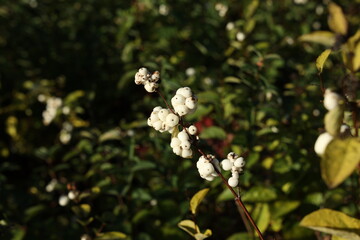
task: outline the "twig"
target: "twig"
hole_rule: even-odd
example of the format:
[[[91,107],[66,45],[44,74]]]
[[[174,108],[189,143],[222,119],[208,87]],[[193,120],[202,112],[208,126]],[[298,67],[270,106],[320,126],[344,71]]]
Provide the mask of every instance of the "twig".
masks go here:
[[[242,201],[241,198],[228,183],[228,182],[223,175],[219,169],[215,165],[212,161],[212,159],[207,156],[201,149],[196,146],[197,151],[203,156],[213,165],[216,172],[223,182],[235,197],[235,201],[241,208],[244,212],[247,218],[250,222],[251,224],[254,228],[258,235],[261,240],[265,240],[264,239],[261,232],[253,219],[245,206]],[[161,97],[165,103],[168,108],[175,114],[177,115],[174,111],[169,105],[164,96],[163,96],[159,90],[157,90],[158,93]],[[187,130],[182,121],[181,116],[180,118],[180,124],[186,132]],[[243,154],[247,154],[247,152]]]

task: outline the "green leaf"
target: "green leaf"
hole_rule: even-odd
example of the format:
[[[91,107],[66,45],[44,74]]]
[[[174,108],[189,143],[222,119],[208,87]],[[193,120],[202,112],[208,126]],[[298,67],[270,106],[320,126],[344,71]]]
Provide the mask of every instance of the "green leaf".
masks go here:
[[[91,211],[91,206],[88,204],[82,204],[78,206],[73,206],[72,209],[73,213],[74,212],[77,217],[82,218],[87,218],[89,215]]]
[[[345,16],[341,8],[336,4],[332,2],[330,2],[328,6],[329,13],[328,22],[329,27],[333,32],[338,33],[346,36],[348,28],[348,24]]]
[[[147,170],[152,169],[156,167],[156,164],[150,161],[142,160],[138,162],[137,161],[136,165],[134,165],[131,169],[132,171],[136,171]]]
[[[360,140],[356,138],[348,138],[343,140],[341,139],[334,139],[327,147],[324,155],[321,161],[321,171],[322,177],[329,188],[333,188],[337,186],[343,182],[347,177],[349,177],[356,168],[360,161]]]
[[[311,42],[321,44],[326,46],[329,47],[333,46],[335,42],[335,34],[331,32],[327,31],[314,31],[314,32],[307,34],[305,34],[299,37],[299,41],[307,42]]]
[[[331,49],[327,49],[321,53],[316,60],[316,66],[320,74],[322,72],[324,63],[325,63],[328,57],[331,53],[332,52]]]
[[[121,134],[120,129],[114,129],[110,130],[106,132],[101,135],[100,134],[99,141],[101,143],[106,141],[117,140],[121,140]]]
[[[126,237],[126,235],[124,233],[120,232],[113,231],[111,232],[107,232],[98,234],[98,236],[94,239],[99,240],[112,240],[125,239]]]
[[[326,131],[330,134],[335,137],[339,135],[340,133],[340,129],[343,122],[344,114],[344,109],[343,104],[340,104],[339,106],[331,110],[325,115],[324,122]]]
[[[244,18],[247,19],[251,18],[253,16],[259,5],[259,0],[253,0],[248,2],[250,3],[245,7],[244,12]]]
[[[342,212],[336,211],[329,209],[322,209],[315,211],[304,217],[300,223],[301,226],[333,235],[346,239],[353,240],[360,240],[360,220],[350,217]]]
[[[201,132],[200,137],[200,138],[205,139],[225,139],[226,137],[226,132],[221,128],[216,126],[212,126],[207,128],[206,128]]]
[[[40,205],[36,205],[29,208],[25,210],[25,221],[29,221],[30,220],[34,217],[39,214],[46,209],[45,205],[39,204]]]
[[[266,202],[271,201],[277,198],[277,194],[276,193],[273,189],[266,187],[257,186],[252,188],[243,195],[242,200],[245,202]]]
[[[209,188],[206,188],[199,191],[191,198],[190,203],[190,209],[192,213],[192,214],[196,214],[196,211],[198,206],[204,198],[208,192],[209,190]]]
[[[195,234],[200,232],[199,227],[191,220],[182,220],[182,221],[178,223],[178,227],[186,232],[190,235],[194,237],[195,237]]]
[[[270,214],[269,205],[266,203],[261,203],[257,204],[252,214],[256,223],[256,224],[261,232],[265,232],[269,225],[270,221]]]
[[[287,214],[295,209],[300,205],[300,201],[276,201],[271,207],[271,216],[273,219],[281,217]]]
[[[235,233],[231,235],[231,236],[226,239],[227,240],[252,240],[255,238],[253,237],[248,233],[246,232],[241,233],[241,232],[239,233]]]
[[[216,200],[218,202],[226,201],[230,200],[234,200],[235,199],[233,194],[227,189],[224,189],[221,194],[219,194]]]

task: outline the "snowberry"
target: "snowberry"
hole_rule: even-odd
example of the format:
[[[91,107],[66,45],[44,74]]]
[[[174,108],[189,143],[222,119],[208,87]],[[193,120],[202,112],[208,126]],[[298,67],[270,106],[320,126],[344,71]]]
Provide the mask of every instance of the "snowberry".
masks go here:
[[[181,116],[183,116],[187,114],[188,112],[189,114],[189,109],[184,105],[178,105],[174,106],[174,108],[175,112],[179,114]]]
[[[179,138],[181,142],[186,141],[190,140],[189,139],[189,135],[185,132],[187,131],[181,130],[183,131],[179,132],[177,137]]]
[[[176,115],[172,113],[169,113],[166,117],[165,122],[166,120],[166,124],[171,127],[172,127],[176,126],[179,122],[179,117]]]
[[[180,147],[184,150],[186,150],[190,149],[191,145],[192,144],[188,141],[182,141],[180,146],[182,146]]]
[[[194,135],[197,133],[197,128],[193,125],[191,125],[188,129],[189,134]]]
[[[320,134],[315,143],[314,149],[315,151],[318,155],[323,155],[325,152],[327,145],[333,140],[333,136],[330,134],[326,132],[321,134]]]
[[[143,67],[139,69],[138,72],[139,74],[143,75],[147,75],[148,73],[148,72],[147,68]]]
[[[234,177],[230,177],[228,180],[228,184],[232,187],[236,187],[238,184],[238,179]]]
[[[176,93],[177,94],[181,95],[186,98],[190,97],[192,96],[192,92],[190,88],[188,87],[181,87],[183,88],[179,88]]]
[[[153,82],[146,82],[144,86],[145,90],[150,93],[155,92],[158,87],[158,84]]]
[[[221,163],[222,168],[226,171],[232,170],[231,169],[233,165],[232,162],[228,159],[224,159]]]
[[[160,106],[156,106],[153,110],[153,112],[157,112],[161,110],[163,108]]]
[[[181,157],[186,158],[193,156],[192,155],[192,150],[190,149],[183,149],[181,155]]]
[[[153,123],[152,124],[154,129],[158,131],[162,128],[162,122],[163,121],[159,120]]]
[[[335,108],[339,105],[342,98],[339,94],[336,93],[331,91],[330,89],[326,89],[324,96],[324,107],[329,111]]]
[[[227,159],[232,160],[234,160],[239,157],[236,153],[232,152],[230,152],[229,154],[228,152]]]
[[[208,181],[213,181],[215,177],[215,176],[210,175],[210,176],[205,177],[204,179]]]
[[[162,109],[158,112],[158,116],[161,121],[166,121],[166,117],[169,115],[170,111],[167,109]]]
[[[153,127],[152,126],[152,120],[150,116],[147,120],[148,127],[149,126]]]
[[[171,139],[171,141],[170,145],[172,148],[179,147],[180,147],[181,141],[176,137],[175,137]]]
[[[174,154],[175,154],[179,156],[181,155],[182,151],[180,147],[181,146],[176,146],[178,147],[174,147],[173,150]]]
[[[151,79],[155,82],[156,82],[160,79],[160,75],[159,71],[155,71],[151,76]]]
[[[171,100],[171,102],[174,107],[178,105],[184,105],[186,100],[182,95],[178,94],[176,94]]]
[[[214,168],[213,166],[209,161],[208,163],[204,163],[199,170],[200,174],[209,175],[214,172]]]
[[[190,98],[186,98],[185,103],[186,107],[188,107],[190,109],[195,109],[197,101],[196,100],[194,97],[188,97]]]
[[[244,166],[245,164],[245,162],[243,158],[242,157],[238,157],[240,158],[235,159],[234,164],[234,166],[240,168]]]

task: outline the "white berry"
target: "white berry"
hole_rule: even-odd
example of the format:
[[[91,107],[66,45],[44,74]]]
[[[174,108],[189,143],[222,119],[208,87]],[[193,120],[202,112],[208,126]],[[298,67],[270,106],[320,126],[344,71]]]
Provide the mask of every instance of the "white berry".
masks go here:
[[[179,122],[179,117],[176,115],[172,113],[169,113],[166,117],[165,122],[166,120],[166,124],[171,127],[172,127],[176,126]]]
[[[186,98],[185,103],[186,107],[188,107],[190,109],[195,109],[197,101],[196,100],[194,97],[188,97],[190,98]]]
[[[336,93],[331,91],[330,89],[326,89],[324,97],[324,107],[329,111],[337,107],[339,104],[342,98],[339,94]]]
[[[157,121],[152,124],[154,129],[158,131],[162,128],[162,122],[163,121],[159,120]]]
[[[193,156],[192,155],[192,150],[190,149],[183,149],[181,155],[181,157],[186,158]]]
[[[188,112],[189,114],[189,109],[184,105],[178,105],[174,106],[174,108],[175,112],[179,114],[181,116],[183,116],[187,114]]]
[[[182,141],[180,146],[182,146],[180,147],[184,150],[186,150],[190,149],[191,145],[192,144],[188,141]]]
[[[186,98],[190,97],[192,96],[192,92],[190,88],[188,87],[181,87],[183,88],[179,88],[176,93],[177,94],[179,94]]]
[[[171,100],[171,102],[174,107],[178,105],[184,105],[185,103],[185,99],[182,95],[178,94],[176,94]]]
[[[321,134],[320,134],[315,143],[314,149],[315,151],[318,155],[323,155],[325,152],[327,145],[333,140],[333,136],[330,134],[326,132]]]
[[[226,171],[232,170],[231,169],[233,165],[232,162],[228,159],[224,159],[221,163],[222,168]]]
[[[166,118],[169,114],[171,112],[167,109],[163,109],[159,111],[158,116],[161,121],[166,121]]]
[[[179,147],[181,143],[181,141],[176,137],[175,137],[171,139],[171,141],[170,145],[172,148]]]
[[[191,125],[188,129],[189,134],[194,135],[197,133],[197,128],[193,125]]]
[[[179,138],[181,142],[186,141],[190,140],[189,139],[189,135],[183,130],[184,131],[179,132],[177,137]]]
[[[245,164],[245,162],[243,158],[242,157],[238,157],[240,158],[235,159],[234,164],[234,166],[240,168],[244,166]]]
[[[178,147],[174,147],[173,150],[174,154],[175,154],[179,156],[181,155],[182,151],[180,147],[181,146],[176,146]]]
[[[238,179],[234,177],[230,177],[228,180],[228,184],[232,187],[236,187],[238,184]]]

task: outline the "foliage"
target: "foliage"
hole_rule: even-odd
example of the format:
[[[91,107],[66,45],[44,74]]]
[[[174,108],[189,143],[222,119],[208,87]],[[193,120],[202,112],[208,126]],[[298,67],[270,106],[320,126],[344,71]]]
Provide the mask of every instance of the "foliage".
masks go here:
[[[141,65],[162,72],[162,92],[169,98],[177,87],[190,85],[199,98],[199,106],[196,113],[186,119],[195,123],[204,140],[200,145],[221,159],[231,150],[239,153],[248,152],[246,169],[240,183],[242,199],[268,239],[317,239],[312,231],[299,226],[299,219],[305,218],[301,225],[324,229],[323,222],[316,220],[306,225],[306,215],[320,208],[328,208],[339,220],[360,216],[358,174],[355,169],[359,154],[350,149],[358,149],[358,138],[338,139],[330,144],[320,162],[312,149],[319,133],[327,127],[323,120],[326,112],[322,104],[321,81],[325,87],[341,88],[341,93],[346,99],[343,120],[354,128],[351,113],[358,113],[360,53],[359,32],[359,1],[337,1],[338,5],[324,1],[267,1],[245,0],[174,1],[158,0],[112,1],[80,0],[76,1],[25,0],[17,1],[5,0],[0,3],[0,198],[0,239],[134,239],[141,240],[190,238],[177,225],[181,220],[190,218],[189,205],[190,197],[204,187],[211,188],[197,209],[197,224],[212,231],[211,239],[251,239],[252,231],[241,219],[229,193],[218,180],[206,184],[198,175],[195,167],[196,155],[191,159],[181,159],[173,154],[168,143],[169,136],[162,136],[146,126],[146,120],[153,107],[162,101],[133,84],[134,74]],[[316,61],[317,57],[325,50],[324,46],[332,50]],[[351,168],[339,163],[342,158]],[[358,229],[350,232],[357,235]]]

